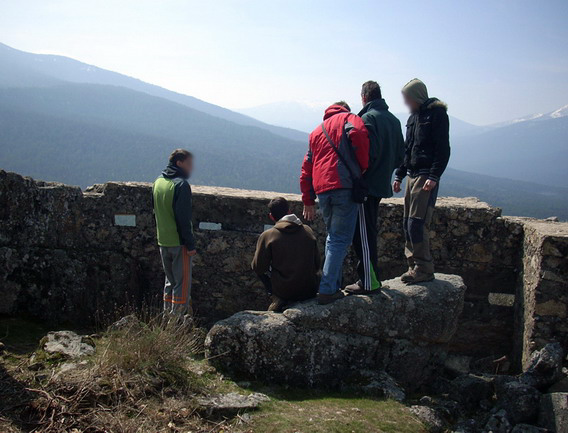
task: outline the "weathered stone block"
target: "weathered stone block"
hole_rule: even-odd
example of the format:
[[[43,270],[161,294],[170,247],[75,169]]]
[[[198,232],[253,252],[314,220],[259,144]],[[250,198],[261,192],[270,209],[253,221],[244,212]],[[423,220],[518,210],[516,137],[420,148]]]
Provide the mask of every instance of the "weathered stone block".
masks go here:
[[[406,387],[417,388],[430,380],[434,372],[440,367],[445,351],[443,343],[450,341],[462,308],[465,287],[460,277],[439,274],[436,281],[407,287],[397,280],[387,281],[391,288],[378,295],[349,297],[327,306],[318,306],[314,300],[298,304],[282,314],[246,311],[219,322],[211,330],[206,339],[207,354],[217,366],[235,375],[281,383],[315,386],[337,386],[353,372],[360,369],[385,370]]]
[[[568,433],[568,393],[550,393],[542,396],[539,413],[539,425],[546,428],[552,432],[557,433]]]

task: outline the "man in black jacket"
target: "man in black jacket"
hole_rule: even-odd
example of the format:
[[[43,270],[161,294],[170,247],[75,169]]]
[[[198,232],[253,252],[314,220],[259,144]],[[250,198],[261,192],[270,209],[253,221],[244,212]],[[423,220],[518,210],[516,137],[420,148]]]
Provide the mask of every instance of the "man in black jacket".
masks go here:
[[[449,134],[449,121],[446,104],[435,98],[429,98],[425,84],[418,79],[413,79],[403,87],[402,92],[405,103],[411,112],[406,128],[406,146],[404,162],[396,171],[393,187],[395,192],[400,192],[402,179],[408,175],[406,186],[403,225],[406,239],[405,254],[410,268],[400,279],[408,284],[434,280],[434,266],[430,250],[429,231],[438,192],[440,178],[448,163],[450,155]]]

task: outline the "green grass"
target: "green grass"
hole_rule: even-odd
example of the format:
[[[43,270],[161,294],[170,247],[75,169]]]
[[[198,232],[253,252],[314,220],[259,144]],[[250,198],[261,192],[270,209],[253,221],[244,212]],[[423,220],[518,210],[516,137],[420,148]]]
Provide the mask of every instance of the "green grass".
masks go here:
[[[77,397],[84,399],[74,403],[83,417],[81,423],[106,427],[108,432],[139,433],[149,431],[161,431],[172,422],[182,431],[230,433],[424,433],[428,430],[410,414],[407,407],[395,401],[374,399],[344,393],[272,386],[254,382],[243,387],[215,371],[202,356],[201,349],[202,334],[197,330],[187,333],[151,320],[144,323],[141,327],[127,331],[104,332],[96,340],[97,354],[87,358],[88,365],[65,376],[65,384],[50,380],[49,383],[38,382],[37,372],[25,368],[32,353],[43,364],[42,375],[55,371],[62,359],[47,357],[37,346],[40,340],[50,329],[41,323],[15,319],[0,319],[0,340],[6,344],[7,352],[0,360],[0,408],[16,404],[24,387],[43,389],[50,393],[53,400],[70,404]],[[255,391],[265,393],[272,399],[243,419],[237,418],[220,423],[191,416],[195,396],[232,392],[247,394]],[[20,418],[19,406],[10,414],[0,415],[0,431],[17,432],[25,431],[9,420]],[[29,395],[31,407],[46,410],[54,406],[39,393]],[[56,417],[62,428],[72,421],[62,408]],[[105,407],[105,411],[90,411],[95,407]],[[36,418],[43,419],[44,412],[38,412]]]
[[[249,427],[251,432],[274,433],[393,433],[424,433],[428,430],[408,412],[408,408],[402,404],[391,400],[378,400],[362,397],[302,390],[276,392],[273,396],[274,400],[264,405],[258,412],[253,413],[252,421]]]

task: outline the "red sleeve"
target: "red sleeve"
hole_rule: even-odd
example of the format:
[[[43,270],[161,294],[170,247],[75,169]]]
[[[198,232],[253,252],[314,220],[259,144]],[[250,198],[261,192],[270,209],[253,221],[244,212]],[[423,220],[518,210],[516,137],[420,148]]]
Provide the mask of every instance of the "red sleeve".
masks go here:
[[[353,126],[349,132],[349,136],[352,144],[355,150],[355,154],[362,171],[366,171],[369,165],[369,157],[370,147],[368,135],[368,132],[362,120],[359,116],[352,115],[349,119],[350,122]]]
[[[301,171],[300,182],[300,187],[302,195],[302,200],[304,205],[308,206],[315,205],[315,200],[316,196],[314,190],[312,177],[313,165],[311,147],[311,136],[310,139],[310,147],[307,153],[304,158]]]

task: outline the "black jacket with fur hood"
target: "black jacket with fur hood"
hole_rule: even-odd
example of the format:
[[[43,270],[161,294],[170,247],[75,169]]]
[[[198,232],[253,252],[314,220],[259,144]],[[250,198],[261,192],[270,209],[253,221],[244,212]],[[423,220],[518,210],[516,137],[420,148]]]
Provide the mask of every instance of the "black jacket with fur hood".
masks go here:
[[[404,162],[396,171],[395,176],[396,180],[401,181],[407,174],[413,177],[420,175],[427,175],[429,179],[439,182],[440,178],[447,166],[450,155],[449,132],[449,121],[446,104],[436,98],[431,98],[423,103],[418,112],[414,113],[409,117],[406,127],[406,146]]]

